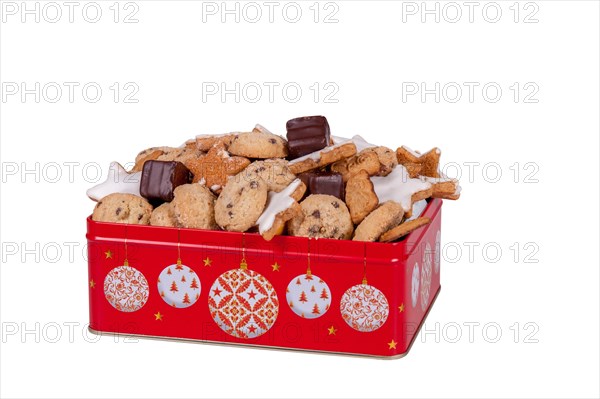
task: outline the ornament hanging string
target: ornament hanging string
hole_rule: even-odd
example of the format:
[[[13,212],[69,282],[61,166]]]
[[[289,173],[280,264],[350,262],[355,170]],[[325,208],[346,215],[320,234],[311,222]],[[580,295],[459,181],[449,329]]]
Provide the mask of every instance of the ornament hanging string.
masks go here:
[[[181,258],[180,243],[180,233],[181,229],[179,228],[178,227],[177,233],[178,237],[177,246],[177,264],[180,265],[182,264]]]
[[[245,270],[247,269],[247,265],[245,255],[245,234],[246,233],[242,232],[242,259],[240,265],[240,269],[244,269]]]
[[[308,236],[307,254],[307,270],[306,274],[309,276],[311,276],[312,275],[311,271],[311,267],[310,247],[310,242],[311,238],[309,237]]]
[[[367,249],[366,243],[364,244],[363,263],[363,275],[362,284],[367,284],[366,269],[367,261],[367,257],[366,253]]]
[[[125,230],[124,247],[125,255],[124,262],[124,266],[129,266],[128,257],[128,224],[125,224]]]

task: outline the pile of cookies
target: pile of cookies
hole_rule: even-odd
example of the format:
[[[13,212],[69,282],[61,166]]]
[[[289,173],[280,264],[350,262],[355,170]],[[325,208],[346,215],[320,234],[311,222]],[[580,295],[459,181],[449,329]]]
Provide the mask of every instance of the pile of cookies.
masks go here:
[[[94,221],[259,233],[267,240],[282,234],[320,238],[391,242],[430,222],[428,218],[420,216],[430,198],[459,199],[460,187],[457,180],[442,175],[439,170],[440,150],[436,148],[422,154],[403,146],[395,150],[371,144],[358,135],[349,139],[331,135],[328,120],[324,116],[299,117],[288,121],[286,139],[258,125],[251,131],[216,135],[202,135],[188,141],[181,147],[152,147],[139,153],[131,170],[127,171],[117,163],[111,164],[107,181],[88,190],[88,196],[97,202],[92,217]]]

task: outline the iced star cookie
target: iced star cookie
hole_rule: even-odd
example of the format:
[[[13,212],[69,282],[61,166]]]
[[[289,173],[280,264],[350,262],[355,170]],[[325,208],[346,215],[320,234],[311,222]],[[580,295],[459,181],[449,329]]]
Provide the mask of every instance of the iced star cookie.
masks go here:
[[[268,242],[276,235],[282,235],[286,222],[296,216],[301,210],[301,206],[297,203],[302,197],[307,188],[300,179],[296,179],[280,192],[270,191],[265,209],[257,221],[259,232]]]
[[[144,198],[131,194],[114,193],[102,198],[95,206],[92,216],[93,221],[121,223],[148,225],[153,208]]]
[[[178,227],[205,229],[216,229],[214,205],[215,203],[215,197],[209,189],[199,184],[192,183],[178,186],[174,191],[174,198],[171,204],[173,213]]]
[[[154,226],[173,227],[177,227],[177,220],[174,213],[172,203],[164,203],[153,210],[150,219],[150,225]]]
[[[404,222],[382,234],[379,238],[379,241],[384,242],[390,242],[395,241],[402,237],[419,228],[430,223],[430,219],[426,217],[420,217],[418,218]]]
[[[283,138],[272,133],[260,125],[257,125],[252,132],[246,133],[240,133],[235,136],[229,145],[228,150],[231,154],[252,158],[266,159],[267,158],[285,158],[288,154],[287,141]]]
[[[293,160],[288,163],[291,173],[298,175],[297,174],[328,165],[338,161],[352,156],[356,154],[356,145],[352,142],[343,142],[325,148],[321,150]]]
[[[441,152],[439,148],[434,148],[424,154],[421,154],[405,146],[401,146],[396,151],[398,163],[402,165],[409,164],[413,169],[416,165],[420,165],[420,170],[418,173],[425,176],[434,177],[439,177],[439,173],[438,171]]]
[[[382,234],[396,226],[400,223],[404,214],[402,206],[392,200],[387,202],[383,203],[366,217],[357,227],[353,239],[355,241],[377,241]]]
[[[377,176],[371,177],[375,192],[378,198],[380,203],[388,201],[395,201],[401,205],[405,213],[409,214],[412,210],[412,204],[420,200],[425,199],[430,197],[432,193],[431,183],[417,179],[411,178],[406,168],[402,165],[398,165],[388,176],[383,177]]]
[[[247,167],[251,163],[246,157],[230,156],[223,143],[217,143],[204,155],[198,158],[188,160],[185,164],[193,174],[193,184],[202,181],[205,186],[211,189],[214,193],[219,193],[226,184],[230,176],[236,175]]]
[[[90,199],[97,201],[106,196],[115,193],[132,194],[140,197],[140,192],[141,172],[129,173],[117,162],[112,162],[109,167],[107,179],[103,182],[87,190],[86,193]]]
[[[288,222],[288,231],[290,235],[298,236],[324,238],[341,239],[349,239],[353,231],[353,224],[347,207],[344,202],[334,196],[328,195],[317,194],[308,196],[300,205],[302,212]]]
[[[358,224],[372,211],[376,208],[379,203],[379,199],[375,193],[373,185],[367,172],[362,170],[350,178],[346,185],[345,200],[351,215],[352,221],[354,224]]]
[[[230,179],[222,191],[217,200],[215,206],[215,218],[218,225],[225,230],[232,231],[243,232],[255,225],[257,220],[263,212],[267,201],[268,191],[268,186],[260,176],[247,176],[243,171],[241,173]]]
[[[251,176],[254,174],[260,176],[267,185],[268,190],[271,191],[280,192],[291,184],[296,178],[296,176],[290,172],[287,161],[283,159],[265,159],[267,160],[256,161],[251,164],[243,171],[246,176]]]

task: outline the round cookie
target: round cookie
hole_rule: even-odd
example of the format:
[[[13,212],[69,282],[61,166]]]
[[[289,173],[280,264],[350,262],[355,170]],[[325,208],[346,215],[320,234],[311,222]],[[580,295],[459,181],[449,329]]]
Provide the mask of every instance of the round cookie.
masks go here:
[[[287,165],[287,161],[283,159],[265,159],[267,160],[256,161],[251,164],[244,170],[244,175],[249,176],[256,175],[260,176],[267,185],[268,191],[280,192],[291,184],[296,178],[295,174],[291,173]]]
[[[164,203],[153,210],[150,219],[150,225],[154,226],[173,227],[177,227],[177,220],[173,211],[173,206],[169,203]]]
[[[200,184],[185,184],[177,187],[174,191],[174,198],[171,204],[174,216],[176,220],[177,226],[188,228],[207,229],[217,229],[214,214],[214,209],[215,197],[209,189]]]
[[[148,225],[152,211],[152,205],[143,198],[132,194],[114,193],[102,198],[96,205],[93,212],[92,220],[103,222],[123,223]]]
[[[384,146],[380,146],[371,149],[378,155],[380,165],[379,176],[387,176],[398,164],[397,156],[395,152],[389,148]]]
[[[366,217],[357,227],[355,233],[353,240],[358,241],[377,241],[382,234],[396,226],[401,222],[404,212],[401,205],[393,201],[387,201],[379,206]]]
[[[264,128],[257,126],[252,132],[246,133],[239,133],[232,141],[227,150],[232,154],[245,157],[265,159],[268,158],[282,158],[288,156],[287,141],[281,137],[270,132]]]
[[[345,203],[333,195],[314,194],[307,197],[301,204],[302,211],[294,218],[288,222],[288,231],[290,235],[309,237],[341,239],[349,239],[353,231],[353,226],[348,208]]]
[[[242,172],[230,179],[219,196],[215,205],[215,218],[218,225],[225,230],[232,231],[243,232],[254,226],[264,209],[267,201],[268,187],[261,177],[256,175],[247,175]]]

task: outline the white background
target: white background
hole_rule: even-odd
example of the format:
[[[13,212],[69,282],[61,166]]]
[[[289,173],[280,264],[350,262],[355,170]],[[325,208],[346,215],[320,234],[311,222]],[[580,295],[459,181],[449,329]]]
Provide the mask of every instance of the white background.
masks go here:
[[[412,5],[400,2],[339,1],[321,12],[316,24],[311,2],[299,2],[303,15],[297,24],[283,19],[281,2],[270,24],[267,7],[261,2],[262,20],[255,23],[230,15],[223,24],[219,15],[204,15],[201,1],[137,1],[133,6],[120,3],[117,24],[112,1],[98,3],[103,13],[97,24],[82,17],[83,1],[75,10],[70,24],[67,7],[59,2],[63,19],[51,24],[56,12],[46,7],[47,15],[24,15],[3,3],[0,47],[3,96],[1,107],[1,318],[2,326],[0,395],[10,397],[112,397],[273,396],[529,397],[599,397],[598,157],[599,153],[599,5],[593,1],[538,1],[529,5],[498,2],[503,15],[494,24],[495,6],[477,5],[470,23],[467,6],[458,2],[463,18],[451,24],[456,10],[447,7],[436,24],[434,15],[408,14]],[[425,325],[434,334],[421,335],[406,358],[393,361],[150,341],[129,342],[85,335],[88,318],[87,265],[81,251],[85,242],[85,218],[95,205],[84,194],[95,178],[92,162],[106,170],[110,161],[131,162],[138,151],[153,145],[177,145],[196,134],[250,129],[257,122],[282,135],[288,118],[314,114],[326,114],[335,135],[361,134],[372,142],[394,147],[403,144],[423,151],[438,145],[443,151],[442,164],[462,166],[447,169],[450,174],[462,173],[463,198],[444,204],[442,292]],[[209,96],[203,102],[203,81],[221,84],[279,82],[272,104],[265,85],[261,100],[252,104],[253,91],[240,98]],[[40,93],[41,98],[6,94],[24,81],[29,89],[49,83],[78,82],[72,104],[65,85],[62,99],[52,104],[55,92]],[[455,82],[463,87],[462,99],[452,104],[455,92],[447,91],[436,104],[434,95],[402,97],[410,82],[429,87]],[[110,85],[137,84],[136,103],[124,103],[122,88],[116,104]],[[340,89],[333,97],[338,103],[325,103],[322,87],[317,103],[310,88],[315,82]],[[90,103],[82,95],[81,86],[93,81],[104,90],[98,102]],[[281,87],[293,81],[304,90],[296,104],[282,96]],[[503,90],[497,103],[482,95],[482,86],[490,82]],[[471,103],[464,82],[477,82]],[[333,10],[338,23],[324,23],[323,18]],[[124,23],[123,18],[134,10],[137,23]],[[466,323],[478,323],[471,338]],[[515,81],[520,85],[520,98],[515,102]],[[523,98],[536,87],[540,90],[528,100]],[[497,327],[503,335],[493,344]],[[71,177],[66,162],[74,162]],[[475,163],[471,175],[466,164]]]

